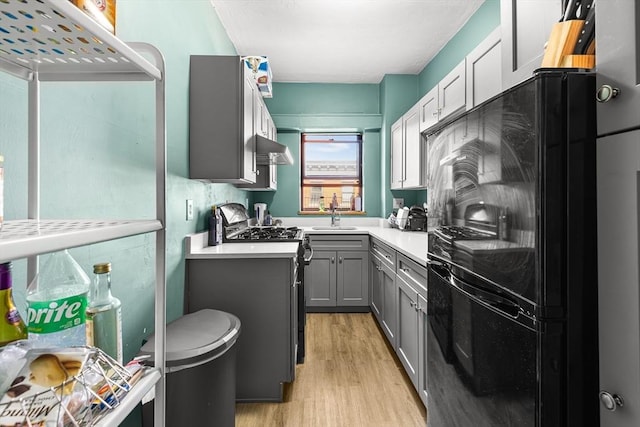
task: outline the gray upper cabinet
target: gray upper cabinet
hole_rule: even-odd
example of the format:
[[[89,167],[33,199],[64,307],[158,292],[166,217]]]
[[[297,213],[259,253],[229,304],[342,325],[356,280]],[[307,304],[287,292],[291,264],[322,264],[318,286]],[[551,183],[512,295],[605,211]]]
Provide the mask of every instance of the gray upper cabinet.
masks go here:
[[[502,88],[507,89],[531,77],[534,70],[540,68],[544,54],[544,47],[549,37],[553,24],[559,21],[562,11],[561,0],[501,0],[502,55]],[[598,16],[598,27],[601,20]],[[601,51],[600,45],[597,52]]]
[[[467,91],[466,102],[467,110],[472,108],[480,104],[486,100],[498,94],[502,91],[502,75],[501,71],[502,63],[502,57],[501,28],[498,27],[466,57],[466,83]]]
[[[256,103],[260,102],[258,89],[248,69],[237,56],[190,56],[189,120],[189,178],[215,182],[238,183],[256,183],[256,121],[254,115],[260,112]]]
[[[440,81],[437,86],[433,88],[418,101],[419,115],[419,130],[422,132],[442,120],[454,113],[463,110],[466,105],[466,62],[464,59]]]
[[[612,0],[597,3],[596,8],[597,23],[596,40],[597,52],[596,56],[597,80],[597,87],[601,90],[600,95],[605,101],[607,93],[601,91],[608,89],[602,86],[607,85],[620,91],[618,96],[607,101],[598,103],[597,115],[598,125],[598,131],[600,135],[640,126],[639,112],[640,108],[640,40],[638,39],[640,6],[634,0]]]
[[[419,125],[419,106],[417,103],[400,118],[397,122],[392,125],[391,132],[391,189],[399,189],[422,188],[425,184],[425,175],[424,160],[425,152],[422,142]]]

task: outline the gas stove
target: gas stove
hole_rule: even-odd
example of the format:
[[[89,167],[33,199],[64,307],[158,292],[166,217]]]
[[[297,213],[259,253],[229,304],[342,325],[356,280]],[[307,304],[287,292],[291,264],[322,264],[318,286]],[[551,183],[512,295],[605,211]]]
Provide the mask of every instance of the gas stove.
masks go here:
[[[297,227],[265,226],[248,226],[245,228],[237,229],[230,232],[224,236],[226,242],[247,242],[266,241],[270,242],[287,241],[302,240],[303,236],[303,231]]]

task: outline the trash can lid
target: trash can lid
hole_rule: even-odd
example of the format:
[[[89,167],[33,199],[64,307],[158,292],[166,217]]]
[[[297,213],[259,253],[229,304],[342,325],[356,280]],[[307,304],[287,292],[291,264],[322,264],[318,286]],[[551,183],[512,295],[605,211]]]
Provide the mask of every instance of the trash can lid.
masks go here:
[[[222,353],[235,342],[239,334],[241,324],[239,319],[234,315],[226,312],[210,309],[203,309],[197,312],[187,314],[167,324],[166,331],[166,352],[165,359],[167,366],[189,361],[204,356],[208,359],[216,353]],[[155,356],[155,334],[152,334],[141,349],[140,354]]]

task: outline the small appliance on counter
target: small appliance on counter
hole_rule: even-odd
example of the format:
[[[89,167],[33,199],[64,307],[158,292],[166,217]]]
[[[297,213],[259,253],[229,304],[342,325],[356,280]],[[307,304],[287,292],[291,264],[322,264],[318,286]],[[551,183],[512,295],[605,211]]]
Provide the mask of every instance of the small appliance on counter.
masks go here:
[[[422,207],[415,205],[410,208],[406,224],[405,229],[411,231],[426,231],[427,227],[427,217],[426,210]]]
[[[257,223],[257,225],[265,225],[264,221],[267,209],[267,205],[264,203],[255,203],[254,206],[254,210],[255,216]]]

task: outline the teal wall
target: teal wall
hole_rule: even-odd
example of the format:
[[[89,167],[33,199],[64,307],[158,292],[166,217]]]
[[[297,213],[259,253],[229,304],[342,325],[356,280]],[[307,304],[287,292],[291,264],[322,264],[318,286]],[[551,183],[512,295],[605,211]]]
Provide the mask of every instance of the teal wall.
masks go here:
[[[425,94],[432,88],[457,65],[482,41],[496,28],[500,25],[500,0],[486,0],[483,4],[461,29],[425,67],[419,75],[419,91],[420,97]]]
[[[42,83],[41,88],[41,142],[42,149],[41,218],[155,218],[154,125],[154,87],[152,83],[126,82],[121,83]],[[117,0],[117,36],[126,41],[150,42],[161,50],[166,62],[167,159],[168,165],[167,200],[167,320],[173,320],[182,314],[184,275],[184,235],[204,229],[204,215],[209,205],[226,201],[245,201],[247,193],[227,184],[206,184],[188,179],[188,75],[190,54],[236,54],[209,0],[182,2],[171,0]],[[153,331],[153,307],[155,255],[155,236],[150,234],[74,249],[70,252],[90,275],[94,262],[111,261],[113,266],[113,291],[123,302],[124,357],[128,360],[138,352],[143,338]],[[5,219],[10,220],[26,217],[27,165],[27,82],[0,73],[0,152],[5,156]],[[23,309],[26,283],[25,260],[16,260],[15,265],[16,303]],[[194,199],[197,220],[185,221],[185,199]]]
[[[273,83],[273,98],[265,100],[279,131],[278,140],[288,145],[297,162],[301,131],[320,130],[342,130],[373,129],[381,129],[373,135],[365,135],[365,154],[379,146],[379,163],[368,157],[364,163],[364,203],[368,216],[388,216],[392,209],[392,198],[397,197],[403,198],[405,205],[420,204],[426,200],[426,190],[391,191],[389,187],[390,177],[390,126],[447,74],[493,30],[500,25],[500,0],[486,0],[465,25],[425,67],[419,75],[386,75],[379,84]],[[269,202],[271,213],[276,216],[294,216],[298,213],[299,197],[299,164],[292,166],[278,166],[278,189],[277,193],[257,192],[251,195],[252,201]],[[295,179],[295,184],[288,181]]]
[[[271,215],[289,217],[298,215],[300,194],[300,137],[302,132],[326,131],[337,132],[363,132],[363,162],[365,166],[363,170],[363,204],[367,216],[381,217],[380,203],[381,183],[377,169],[365,165],[380,165],[380,130],[382,117],[379,110],[379,88],[377,84],[367,84],[273,83],[273,98],[266,98],[265,102],[278,130],[278,141],[288,146],[295,161],[294,165],[278,166],[278,190],[274,192],[254,192],[251,201],[268,203]]]

